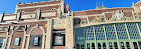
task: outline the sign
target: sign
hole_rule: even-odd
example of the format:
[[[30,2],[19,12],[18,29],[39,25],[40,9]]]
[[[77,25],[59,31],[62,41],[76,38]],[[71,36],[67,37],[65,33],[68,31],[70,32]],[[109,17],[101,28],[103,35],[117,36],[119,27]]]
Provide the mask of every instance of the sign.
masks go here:
[[[55,44],[53,45],[63,45],[63,36],[55,36]]]
[[[14,45],[19,46],[20,40],[20,38],[15,38]]]
[[[37,46],[39,41],[39,37],[34,37],[34,40],[33,45]]]

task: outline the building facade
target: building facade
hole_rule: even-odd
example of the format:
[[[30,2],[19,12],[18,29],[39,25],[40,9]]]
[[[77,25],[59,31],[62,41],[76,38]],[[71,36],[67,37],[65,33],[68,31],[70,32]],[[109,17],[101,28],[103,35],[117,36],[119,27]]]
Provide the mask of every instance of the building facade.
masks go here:
[[[20,3],[16,5],[15,12],[14,14],[5,14],[5,12],[3,12],[0,16],[0,49],[141,49],[141,1],[140,1],[131,7],[127,7],[111,8],[102,8],[90,10],[78,11],[70,11],[69,6],[64,3],[64,0],[56,0],[54,1],[46,1],[34,3],[28,3],[20,4]]]

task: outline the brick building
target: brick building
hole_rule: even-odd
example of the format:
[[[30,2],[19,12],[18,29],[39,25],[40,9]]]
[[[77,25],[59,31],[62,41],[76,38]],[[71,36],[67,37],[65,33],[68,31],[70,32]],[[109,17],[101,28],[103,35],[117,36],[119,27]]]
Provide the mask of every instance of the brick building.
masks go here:
[[[64,0],[56,0],[54,1],[48,1],[33,3],[17,4],[15,9],[15,13],[13,14],[6,14],[3,12],[0,16],[0,49],[140,49],[141,47],[141,1],[140,1],[131,7],[127,7],[123,8],[121,7],[117,8],[113,8],[97,7],[98,9],[89,10],[79,11],[70,11],[69,9],[69,5],[64,4]]]

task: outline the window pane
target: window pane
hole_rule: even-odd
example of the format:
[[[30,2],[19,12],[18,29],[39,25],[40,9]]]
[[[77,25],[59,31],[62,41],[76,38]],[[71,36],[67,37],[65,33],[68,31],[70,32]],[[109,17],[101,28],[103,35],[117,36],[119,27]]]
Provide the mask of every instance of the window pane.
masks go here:
[[[119,49],[118,48],[117,42],[114,42],[114,45],[115,49]]]
[[[92,43],[92,49],[95,49],[95,43]]]
[[[84,43],[81,44],[81,49],[84,49]]]
[[[138,42],[140,49],[141,49],[141,41],[138,41]]]
[[[102,44],[98,43],[98,49],[101,49],[101,45]]]
[[[130,45],[129,42],[126,42],[126,47],[129,49],[130,49]]]
[[[120,44],[122,48],[123,49],[125,49],[124,43],[122,42],[120,42]]]
[[[87,49],[90,49],[90,43],[87,43]]]
[[[137,49],[138,49],[137,43],[135,42],[133,42],[134,48]]]
[[[103,49],[106,49],[106,43],[103,43]]]
[[[109,45],[110,49],[113,49],[112,44],[112,42],[109,42]]]
[[[77,42],[76,46],[77,44],[76,48],[77,46],[77,49],[79,49],[79,44]]]

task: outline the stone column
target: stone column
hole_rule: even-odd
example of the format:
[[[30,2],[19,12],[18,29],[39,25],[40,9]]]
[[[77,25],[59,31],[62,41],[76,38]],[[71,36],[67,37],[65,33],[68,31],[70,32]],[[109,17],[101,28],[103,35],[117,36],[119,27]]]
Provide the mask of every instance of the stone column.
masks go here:
[[[65,39],[66,43],[65,44],[67,49],[74,49],[74,32],[73,28],[74,28],[73,22],[73,18],[71,17],[67,17],[66,20],[66,28]]]
[[[51,49],[52,45],[52,39],[53,41],[52,37],[53,33],[52,32],[52,19],[49,19],[47,23],[47,27],[46,40],[45,49]]]

